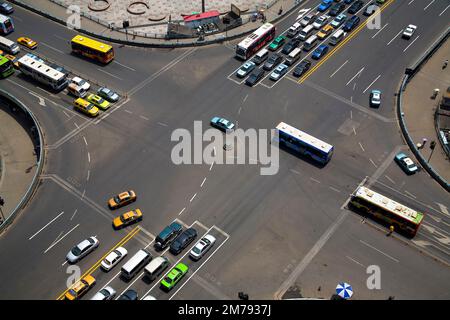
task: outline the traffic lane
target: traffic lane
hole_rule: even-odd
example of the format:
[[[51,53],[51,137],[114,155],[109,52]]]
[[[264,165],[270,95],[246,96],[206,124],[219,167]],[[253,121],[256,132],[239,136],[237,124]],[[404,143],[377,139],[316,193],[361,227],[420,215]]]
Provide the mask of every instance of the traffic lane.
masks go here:
[[[360,216],[350,213],[343,223],[330,238],[295,282],[302,296],[314,298],[318,297],[328,299],[335,293],[336,285],[340,282],[346,282],[352,285],[354,293],[352,299],[360,300],[365,299],[373,299],[386,300],[389,296],[393,296],[397,299],[447,299],[449,295],[449,283],[442,283],[442,278],[448,278],[449,272],[447,267],[420,253],[416,249],[412,248],[361,222]],[[380,269],[380,289],[368,289],[367,283],[375,283],[374,279],[369,277],[374,274],[373,270],[366,271],[370,265]]]

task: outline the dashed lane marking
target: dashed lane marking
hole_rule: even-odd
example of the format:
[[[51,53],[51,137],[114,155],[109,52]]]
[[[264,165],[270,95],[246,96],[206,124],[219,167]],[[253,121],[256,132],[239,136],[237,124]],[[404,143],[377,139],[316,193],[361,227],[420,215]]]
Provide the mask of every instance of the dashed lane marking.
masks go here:
[[[31,236],[30,236],[29,240],[33,239],[36,235],[37,235],[47,227],[56,220],[62,215],[64,214],[64,211],[63,211],[59,214],[44,226],[34,234]]]

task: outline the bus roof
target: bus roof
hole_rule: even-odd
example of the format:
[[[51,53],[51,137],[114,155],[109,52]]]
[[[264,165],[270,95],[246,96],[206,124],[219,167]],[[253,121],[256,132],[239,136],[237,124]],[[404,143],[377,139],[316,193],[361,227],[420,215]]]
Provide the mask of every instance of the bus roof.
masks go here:
[[[356,190],[355,196],[359,197],[394,214],[403,218],[415,224],[420,224],[423,218],[423,213],[418,212],[401,204],[378,193],[365,187],[361,186]]]
[[[3,23],[9,20],[12,20],[10,17],[3,15],[0,14],[0,23]]]
[[[277,125],[276,129],[284,132],[310,145],[326,153],[329,153],[333,148],[333,146],[304,132],[289,125],[283,122],[282,122]]]
[[[250,35],[239,43],[238,46],[246,49],[257,39],[259,38],[274,27],[271,23],[266,23],[256,30]]]
[[[109,45],[81,35],[76,35],[72,40],[72,42],[82,45],[86,46],[95,50],[105,53],[106,53],[113,48]]]
[[[56,81],[60,80],[60,79],[65,77],[65,74],[58,71],[47,65],[43,62],[37,60],[27,55],[25,55],[18,60],[19,66],[22,64],[34,70],[39,72],[52,79]]]

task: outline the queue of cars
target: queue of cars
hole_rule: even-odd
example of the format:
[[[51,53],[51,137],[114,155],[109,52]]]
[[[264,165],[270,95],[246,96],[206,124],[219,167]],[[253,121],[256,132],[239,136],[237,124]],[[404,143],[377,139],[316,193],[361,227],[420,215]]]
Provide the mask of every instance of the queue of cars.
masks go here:
[[[273,81],[278,81],[283,75],[287,73],[290,66],[300,59],[301,51],[309,52],[314,49],[311,55],[311,59],[318,60],[325,56],[330,49],[329,45],[335,46],[344,38],[345,34],[355,29],[361,21],[360,17],[356,15],[364,6],[364,1],[360,0],[346,0],[342,1],[330,0],[323,0],[316,10],[310,12],[296,22],[287,30],[286,34],[277,36],[268,46],[257,53],[252,60],[244,63],[236,72],[236,76],[240,78],[248,77],[245,82],[248,86],[253,86],[264,77],[265,71],[270,71],[269,79]],[[309,70],[312,61],[303,59],[300,64],[295,67],[292,73],[295,77],[299,77]],[[363,14],[371,15],[385,2],[380,0],[369,4]],[[331,36],[329,44],[322,43],[316,48],[318,42],[324,40]],[[345,13],[346,5],[350,5]],[[270,51],[278,51],[271,54]],[[262,64],[262,68],[257,67]]]

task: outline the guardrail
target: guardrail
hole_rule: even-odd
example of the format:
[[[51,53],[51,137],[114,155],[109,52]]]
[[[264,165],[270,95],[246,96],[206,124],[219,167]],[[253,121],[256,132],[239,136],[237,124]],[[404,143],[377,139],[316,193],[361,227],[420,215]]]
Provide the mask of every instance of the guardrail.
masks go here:
[[[216,34],[214,39],[199,41],[196,39],[189,42],[184,42],[186,39],[178,39],[175,41],[168,42],[168,40],[160,43],[152,43],[137,41],[132,41],[100,35],[81,28],[75,28],[75,30],[86,35],[91,36],[106,41],[123,45],[142,47],[167,48],[182,47],[192,47],[210,45],[232,40],[248,35],[257,29],[257,27],[251,29],[232,35],[228,35],[229,32],[225,35],[217,36]],[[19,0],[10,0],[10,2],[33,12],[60,24],[67,27],[67,21],[43,11]],[[294,2],[293,6],[274,18],[269,22],[275,23],[293,11],[300,6],[303,0],[298,0]]]
[[[31,111],[20,101],[10,94],[4,90],[0,88],[0,98],[1,98],[18,107],[27,115],[28,115],[34,124],[35,129],[37,132],[37,137],[38,139],[36,149],[35,149],[38,154],[37,169],[30,185],[22,198],[10,214],[0,226],[0,233],[4,231],[6,227],[12,223],[15,218],[22,208],[24,208],[36,189],[39,182],[39,177],[42,171],[43,166],[44,162],[44,155],[45,153],[43,135],[40,125],[37,119]]]
[[[438,37],[438,38],[413,65],[405,70],[405,74],[402,80],[397,96],[397,115],[403,135],[409,147],[422,166],[443,188],[450,192],[450,184],[433,169],[419,151],[416,146],[409,133],[405,123],[403,108],[403,92],[406,88],[407,84],[422,66],[445,41],[446,41],[450,34],[450,26],[445,32]]]

